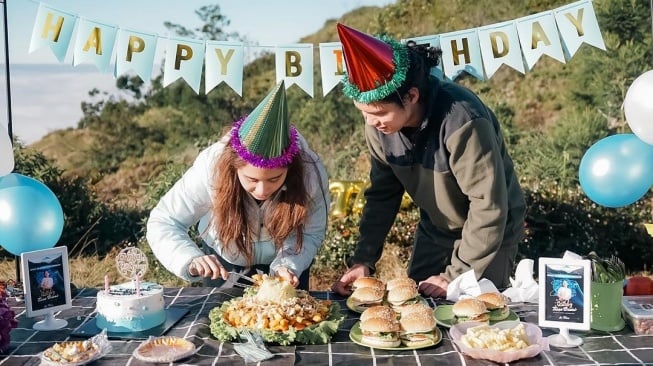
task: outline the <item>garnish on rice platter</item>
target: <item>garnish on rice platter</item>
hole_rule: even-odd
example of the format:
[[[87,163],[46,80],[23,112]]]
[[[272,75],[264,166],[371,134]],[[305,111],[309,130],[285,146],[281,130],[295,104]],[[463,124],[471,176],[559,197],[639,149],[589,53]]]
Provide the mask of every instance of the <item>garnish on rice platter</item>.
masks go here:
[[[280,278],[263,275],[254,275],[256,282],[253,287],[246,289],[243,296],[225,302],[219,307],[212,309],[209,314],[211,322],[210,328],[213,336],[222,341],[231,341],[238,340],[238,329],[245,329],[259,333],[265,341],[286,345],[293,343],[308,344],[323,344],[328,343],[332,335],[336,333],[339,325],[344,317],[341,313],[338,303],[314,298],[305,291],[296,289],[288,282]]]

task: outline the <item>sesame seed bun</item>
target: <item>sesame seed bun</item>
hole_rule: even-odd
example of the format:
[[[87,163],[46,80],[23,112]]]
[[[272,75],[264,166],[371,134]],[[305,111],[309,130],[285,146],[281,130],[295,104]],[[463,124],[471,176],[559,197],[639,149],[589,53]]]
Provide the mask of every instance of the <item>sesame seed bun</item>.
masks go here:
[[[379,288],[385,290],[385,284],[380,280],[374,277],[361,277],[357,279],[352,283],[352,290],[356,291],[354,290],[361,288],[368,287],[372,287]]]
[[[413,313],[425,313],[432,314],[433,310],[430,306],[422,302],[411,304],[394,307],[395,310],[399,312],[402,317],[406,317]]]
[[[413,313],[408,316],[404,316],[400,319],[400,323],[402,332],[407,333],[425,332],[432,331],[436,325],[436,321],[432,313]]]
[[[360,322],[360,327],[362,331],[377,332],[396,332],[400,331],[400,326],[399,322],[395,319],[391,319],[378,317],[374,317],[365,320]]]
[[[388,292],[387,297],[387,301],[394,306],[398,306],[403,304],[407,301],[413,299],[419,295],[416,286],[403,285],[394,288]]]
[[[489,293],[484,293],[476,297],[479,300],[483,302],[488,310],[492,310],[496,309],[501,308],[507,305],[509,301],[509,298],[502,294],[497,292],[487,292]]]
[[[488,322],[489,320],[488,310],[483,302],[475,298],[468,298],[460,300],[453,305],[452,310],[454,317],[454,322],[458,323],[468,321],[473,321]]]
[[[374,306],[381,305],[385,294],[385,291],[382,289],[374,287],[363,287],[355,290],[350,296],[349,302],[355,311],[362,312],[368,308]]]
[[[417,287],[417,285],[415,281],[411,278],[407,277],[400,277],[388,281],[386,284],[386,289],[389,291],[396,287],[398,287],[404,285],[415,287]]]
[[[397,312],[391,308],[387,306],[374,306],[366,309],[360,316],[361,322],[366,321],[368,319],[378,317],[380,318],[395,319],[397,318]]]

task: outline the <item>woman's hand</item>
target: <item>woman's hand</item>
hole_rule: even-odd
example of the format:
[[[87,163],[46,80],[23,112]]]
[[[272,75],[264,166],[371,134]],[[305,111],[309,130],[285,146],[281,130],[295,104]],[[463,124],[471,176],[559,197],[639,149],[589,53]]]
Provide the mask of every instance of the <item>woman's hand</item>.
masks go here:
[[[220,263],[218,259],[215,255],[204,255],[206,256],[197,257],[192,260],[189,265],[188,269],[188,273],[192,276],[200,276],[206,278],[216,279],[221,278],[224,280],[228,279],[229,273]]]
[[[299,284],[299,279],[292,271],[287,268],[283,266],[278,266],[275,270],[276,275],[284,279],[290,283],[293,287],[297,287]]]
[[[357,278],[369,276],[370,271],[368,267],[364,265],[360,264],[356,264],[349,269],[337,282],[332,285],[331,290],[343,296],[348,296],[352,293],[351,289],[351,285]]]
[[[447,289],[449,282],[447,279],[442,276],[438,275],[439,276],[432,276],[423,281],[420,281],[418,285],[419,292],[426,296],[437,298],[445,298],[447,294]]]

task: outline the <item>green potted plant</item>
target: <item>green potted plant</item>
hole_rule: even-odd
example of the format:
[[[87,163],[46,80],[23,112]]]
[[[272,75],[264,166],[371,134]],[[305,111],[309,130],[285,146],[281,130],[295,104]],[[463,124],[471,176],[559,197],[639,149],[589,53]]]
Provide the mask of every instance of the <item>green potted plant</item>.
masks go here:
[[[626,275],[625,265],[619,258],[613,255],[608,258],[599,257],[596,253],[592,251],[586,256],[591,262],[592,275],[591,288],[591,318],[590,325],[592,329],[603,331],[617,331],[623,329],[625,325],[621,311],[621,305],[623,294],[623,285]]]

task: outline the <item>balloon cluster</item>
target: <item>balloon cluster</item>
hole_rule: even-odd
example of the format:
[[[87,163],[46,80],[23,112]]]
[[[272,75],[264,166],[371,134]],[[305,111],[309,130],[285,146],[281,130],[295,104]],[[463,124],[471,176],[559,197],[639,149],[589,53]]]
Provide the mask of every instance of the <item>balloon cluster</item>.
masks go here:
[[[600,140],[589,148],[582,158],[579,168],[579,179],[582,189],[589,198],[598,204],[608,207],[623,207],[635,202],[645,195],[653,184],[653,69],[639,76],[628,89],[624,102],[624,111],[627,122],[634,134],[619,134],[610,136]]]

